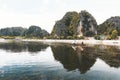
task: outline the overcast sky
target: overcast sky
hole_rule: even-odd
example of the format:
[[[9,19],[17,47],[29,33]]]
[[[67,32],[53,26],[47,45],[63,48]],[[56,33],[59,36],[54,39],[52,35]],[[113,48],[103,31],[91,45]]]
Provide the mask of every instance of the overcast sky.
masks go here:
[[[50,33],[55,23],[55,21],[59,20],[63,17],[66,12],[71,11],[75,11],[80,12],[82,10],[86,10],[94,16],[97,21],[98,25],[99,24],[105,21],[106,19],[111,17],[112,16],[120,16],[120,1],[118,0],[0,0],[0,28],[9,27],[18,26],[27,27],[27,28],[31,25],[35,25],[39,26],[43,29],[46,29]]]

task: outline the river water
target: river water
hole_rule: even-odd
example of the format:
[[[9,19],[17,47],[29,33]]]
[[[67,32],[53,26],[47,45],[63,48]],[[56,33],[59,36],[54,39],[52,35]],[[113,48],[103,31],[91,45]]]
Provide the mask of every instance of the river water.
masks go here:
[[[120,80],[120,47],[118,46],[113,46],[93,45],[81,45],[83,46],[78,45],[60,44],[54,44],[50,45],[41,43],[33,42],[22,42],[18,43],[12,42],[14,43],[0,43],[0,80]]]

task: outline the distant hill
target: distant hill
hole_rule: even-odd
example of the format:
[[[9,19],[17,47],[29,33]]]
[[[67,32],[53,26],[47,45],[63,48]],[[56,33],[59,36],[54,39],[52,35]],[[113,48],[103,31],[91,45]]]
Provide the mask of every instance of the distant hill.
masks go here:
[[[62,19],[57,21],[55,24],[51,34],[53,36],[57,36],[59,37],[63,36],[61,37],[67,38],[69,36],[73,36],[71,37],[76,36],[78,37],[83,36],[95,36],[93,35],[97,34],[97,28],[96,30],[97,26],[97,23],[93,16],[89,13],[86,11],[81,11],[80,13],[74,12],[67,12]]]
[[[0,29],[0,36],[19,36],[32,37],[38,37],[42,38],[49,35],[49,34],[46,30],[42,30],[39,26],[30,26],[28,29],[20,27],[16,27],[6,28]]]
[[[19,36],[23,35],[23,34],[27,29],[26,28],[18,27],[13,27],[9,28],[2,28],[0,31],[0,36]]]
[[[120,35],[120,17],[118,16],[114,16],[116,17],[112,17],[108,19],[104,22],[98,26],[98,33],[101,34],[107,34],[107,35],[112,33],[113,30],[117,30],[118,32],[119,37]]]
[[[35,25],[31,26],[30,25],[29,29],[26,30],[23,35],[25,36],[32,37],[41,37],[42,38],[49,35],[49,34],[46,30],[42,30],[39,26],[33,26]]]

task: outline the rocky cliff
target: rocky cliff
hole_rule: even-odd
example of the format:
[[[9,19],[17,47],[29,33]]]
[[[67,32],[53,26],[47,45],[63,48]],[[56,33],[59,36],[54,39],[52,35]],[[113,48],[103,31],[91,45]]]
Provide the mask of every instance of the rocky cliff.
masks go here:
[[[96,31],[97,24],[96,20],[94,18],[91,14],[86,11],[81,11],[80,13],[74,12],[67,12],[63,18],[55,23],[54,27],[51,34],[53,36],[57,36],[59,37],[64,36],[66,38],[68,36],[79,36],[77,37],[84,36],[92,36],[96,34],[97,34],[97,29]]]

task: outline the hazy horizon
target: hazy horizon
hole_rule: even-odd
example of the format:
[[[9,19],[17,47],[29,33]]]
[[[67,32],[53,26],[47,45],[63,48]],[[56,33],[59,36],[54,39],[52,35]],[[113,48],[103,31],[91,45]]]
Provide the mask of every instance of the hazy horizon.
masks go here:
[[[32,25],[40,26],[43,29],[48,30],[46,31],[51,32],[56,21],[61,19],[65,14],[65,13],[69,11],[73,11],[80,12],[81,10],[85,10],[92,14],[93,16],[96,20],[99,25],[107,19],[113,16],[120,16],[120,4],[119,6],[120,1],[111,0],[107,1],[103,0],[98,1],[94,0],[90,1],[86,0],[67,0],[63,1],[63,0],[29,0],[0,0],[0,28],[10,27],[14,27],[19,26],[27,28]]]

